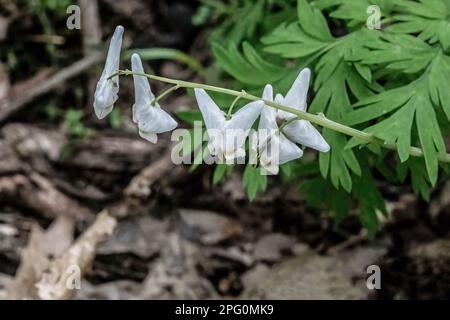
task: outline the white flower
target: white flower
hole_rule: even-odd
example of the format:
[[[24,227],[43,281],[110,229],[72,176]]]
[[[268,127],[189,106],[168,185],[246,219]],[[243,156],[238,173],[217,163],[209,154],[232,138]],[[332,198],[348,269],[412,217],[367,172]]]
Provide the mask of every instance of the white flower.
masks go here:
[[[122,43],[122,38],[124,30],[123,26],[117,26],[111,40],[103,72],[99,81],[97,84],[94,99],[94,109],[96,116],[100,119],[102,119],[108,115],[113,109],[113,105],[116,101],[118,97],[119,85],[119,76],[117,75],[110,79],[107,78],[119,71],[120,54]]]
[[[168,113],[161,109],[160,105],[157,102],[153,107],[152,103],[155,99],[155,97],[151,90],[148,80],[145,76],[133,75],[135,92],[135,102],[133,106],[132,116],[135,123],[137,123],[140,136],[152,143],[157,143],[157,134],[170,131],[176,128],[177,123]],[[132,54],[132,71],[135,73],[144,73],[141,59],[138,54]]]
[[[205,90],[196,88],[195,93],[198,105],[203,117],[209,139],[208,144],[208,149],[212,156],[218,156],[220,160],[224,160],[228,163],[236,158],[240,158],[245,156],[244,144],[252,126],[258,117],[264,105],[263,101],[257,101],[249,103],[232,115],[231,119],[227,119],[225,114],[215,103],[206,92]]]
[[[309,121],[303,120],[295,120],[285,126],[282,131],[291,141],[317,150],[321,152],[328,152],[331,148],[319,132]],[[285,97],[279,94],[276,95],[275,102],[306,112],[307,106],[306,101],[310,78],[310,70],[306,68],[302,70]],[[277,117],[288,121],[296,117],[295,115],[278,109]]]
[[[280,130],[277,123],[277,110],[269,106],[265,106],[262,111],[258,129],[258,151],[261,167],[269,173],[274,175],[278,174],[280,165],[299,158],[303,156],[303,150],[287,138]],[[273,101],[273,90],[271,85],[267,85],[264,89],[263,96],[263,100]]]

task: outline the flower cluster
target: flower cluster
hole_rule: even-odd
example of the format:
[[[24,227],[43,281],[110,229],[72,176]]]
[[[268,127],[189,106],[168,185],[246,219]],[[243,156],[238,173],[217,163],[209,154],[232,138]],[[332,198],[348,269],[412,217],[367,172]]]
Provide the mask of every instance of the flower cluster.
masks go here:
[[[302,157],[303,151],[298,145],[309,147],[322,152],[328,152],[330,147],[317,130],[310,122],[298,119],[295,115],[269,106],[265,103],[272,102],[289,106],[298,110],[306,111],[307,105],[307,94],[310,77],[310,69],[303,69],[284,98],[280,93],[273,97],[273,87],[269,84],[265,87],[262,100],[250,102],[232,114],[225,114],[209,96],[204,89],[198,88],[194,89],[197,102],[205,124],[208,137],[208,152],[224,163],[232,163],[236,159],[241,159],[245,157],[245,143],[255,122],[259,119],[256,143],[251,143],[250,148],[258,153],[260,167],[272,174],[277,174],[279,165]],[[177,122],[166,112],[162,109],[154,95],[144,71],[141,60],[138,54],[133,54],[131,61],[135,92],[135,102],[132,109],[133,122],[137,124],[139,135],[153,144],[157,142],[157,134],[174,130],[177,126]],[[96,116],[101,119],[105,117],[111,112],[118,97],[119,85],[119,74],[120,54],[124,27],[118,25],[111,40],[104,69],[97,85],[94,100],[94,108]]]

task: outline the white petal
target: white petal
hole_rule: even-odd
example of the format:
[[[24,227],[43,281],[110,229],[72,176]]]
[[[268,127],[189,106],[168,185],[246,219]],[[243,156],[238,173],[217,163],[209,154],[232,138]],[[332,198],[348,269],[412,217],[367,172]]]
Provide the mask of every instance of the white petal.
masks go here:
[[[290,89],[286,95],[284,99],[284,103],[289,106],[299,109],[303,111],[306,111],[307,94],[308,92],[311,73],[309,69],[306,68],[301,71]]]
[[[291,113],[281,110],[276,110],[277,118],[282,119],[289,119],[293,117],[294,115]],[[275,98],[274,102],[279,104],[286,105],[284,99],[284,98],[281,94],[277,94],[275,97]]]
[[[272,135],[270,141],[264,141],[259,145],[259,149],[260,165],[263,169],[262,173],[269,175],[277,175],[279,171],[279,150],[280,150],[278,133],[274,135]]]
[[[273,164],[280,165],[288,162],[302,157],[303,153],[302,149],[283,135],[278,132],[274,133],[276,134],[271,135],[271,139],[266,141],[261,141],[259,148],[261,160],[262,163],[269,164],[267,163]]]
[[[137,123],[137,116],[139,112],[146,108],[150,107],[151,102],[155,99],[155,97],[151,90],[148,80],[145,76],[133,75],[135,96],[135,102],[133,106],[133,121]],[[145,73],[143,67],[141,59],[138,54],[133,54],[131,59],[132,65],[132,71],[136,73]]]
[[[108,77],[119,71],[120,58],[120,54],[122,43],[122,38],[124,30],[123,26],[117,26],[110,43],[104,69],[100,79],[96,87],[96,91],[94,97],[94,109],[97,117],[101,119],[107,116],[113,110],[113,104],[117,101],[119,88],[119,76],[115,76],[108,80]]]
[[[269,162],[265,163],[261,161],[260,166],[261,164],[262,169],[263,169],[261,173],[265,175],[278,175],[279,171],[279,165]]]
[[[158,140],[157,134],[153,133],[150,133],[139,130],[139,134],[141,137],[154,144],[156,144]]]
[[[273,89],[271,85],[269,84],[267,84],[264,89],[263,92],[263,96],[262,96],[264,100],[273,101]]]
[[[269,106],[265,105],[262,111],[261,110],[260,120],[259,124],[258,129],[278,129],[278,126],[276,120],[277,111],[276,109]],[[264,90],[263,97],[264,101],[265,100],[273,101],[273,93],[272,86],[267,84]]]
[[[243,107],[235,113],[233,114],[231,119],[226,122],[225,130],[224,134],[225,140],[225,146],[226,152],[231,152],[231,150],[235,150],[243,146],[252,126],[261,113],[264,106],[264,101],[256,101],[248,104]]]
[[[225,152],[223,153],[222,158],[225,162],[225,164],[233,164],[235,159],[245,158],[246,153],[244,148],[238,148],[227,152]]]
[[[275,98],[274,102],[276,103],[283,104],[284,102],[284,98],[281,94],[277,94],[275,97]]]
[[[156,133],[156,134],[165,132],[170,131],[176,128],[177,123],[167,112],[157,107],[153,107],[149,106],[144,110],[143,110],[137,115],[138,125],[139,130],[150,133]]]
[[[318,131],[309,121],[303,120],[299,120],[291,123],[284,127],[283,131],[286,136],[291,140],[295,142],[317,150],[323,152],[327,152],[330,150],[330,146],[328,144]]]
[[[226,123],[225,114],[215,103],[206,92],[205,90],[196,88],[194,90],[198,105],[201,112],[207,129],[218,128],[224,128]]]
[[[120,62],[120,55],[122,44],[122,39],[124,31],[124,27],[119,25],[116,28],[111,40],[105,65],[105,72],[110,73],[108,76],[118,71]]]
[[[261,111],[261,115],[259,124],[258,129],[278,129],[278,125],[276,120],[277,110],[273,108],[268,106],[264,106],[263,110]]]
[[[113,79],[107,80],[107,78],[101,78],[97,84],[96,89],[94,96],[94,110],[96,115],[99,119],[103,119],[112,111],[114,103],[118,100],[118,90],[119,92],[118,82],[114,82]]]
[[[264,106],[264,101],[255,101],[250,103],[249,103],[243,107],[233,114],[231,119],[227,122],[226,129],[236,129],[249,130],[252,126],[261,113]]]
[[[290,107],[304,111],[306,111],[307,105],[307,95],[311,73],[310,70],[306,68],[301,71],[286,95],[282,100],[281,100],[280,96],[278,99],[282,101],[278,103],[280,103]],[[290,119],[295,117],[295,115],[286,111],[278,110],[278,117],[282,119]]]
[[[298,146],[287,138],[282,134],[280,136],[280,146],[279,163],[280,165],[288,162],[302,157],[303,155],[303,150]]]
[[[211,155],[215,156],[220,155],[223,153],[223,130],[221,129],[213,128],[209,128],[211,129],[207,129],[208,139],[208,144],[207,146],[209,151]]]

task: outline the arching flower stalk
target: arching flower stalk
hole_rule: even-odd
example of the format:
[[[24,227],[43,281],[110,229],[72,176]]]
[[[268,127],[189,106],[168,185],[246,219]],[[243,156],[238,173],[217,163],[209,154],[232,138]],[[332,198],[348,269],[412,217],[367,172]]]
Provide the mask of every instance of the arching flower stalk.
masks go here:
[[[305,69],[300,73],[285,97],[277,93],[274,100],[271,84],[266,86],[262,98],[247,93],[219,87],[145,74],[138,54],[132,56],[132,71],[119,69],[123,27],[118,25],[111,40],[105,66],[95,92],[94,104],[95,113],[100,120],[110,113],[117,99],[120,75],[133,75],[135,86],[135,102],[133,106],[133,121],[137,124],[140,136],[153,143],[157,143],[157,134],[175,129],[177,125],[176,121],[166,112],[162,110],[158,102],[170,89],[156,98],[152,92],[147,78],[175,85],[174,89],[181,88],[193,88],[206,126],[209,139],[208,146],[210,153],[227,162],[245,156],[244,144],[255,121],[261,116],[258,129],[271,132],[264,139],[260,139],[256,147],[252,144],[251,148],[256,148],[259,152],[260,165],[269,172],[277,174],[279,165],[301,157],[304,153],[297,144],[312,148],[322,152],[328,152],[331,148],[311,122],[318,125],[355,138],[362,143],[372,143],[396,151],[396,145],[390,144],[369,133],[358,130],[330,120],[322,115],[316,115],[306,112],[307,106],[306,102],[311,70]],[[252,101],[233,114],[225,115],[204,90],[213,91]],[[415,157],[424,157],[424,152],[420,148],[409,147],[408,154]],[[450,163],[450,154],[440,152],[436,158],[442,162]],[[273,146],[279,151],[276,157],[263,153]],[[279,127],[279,120],[285,121]],[[269,141],[274,142],[268,146]]]

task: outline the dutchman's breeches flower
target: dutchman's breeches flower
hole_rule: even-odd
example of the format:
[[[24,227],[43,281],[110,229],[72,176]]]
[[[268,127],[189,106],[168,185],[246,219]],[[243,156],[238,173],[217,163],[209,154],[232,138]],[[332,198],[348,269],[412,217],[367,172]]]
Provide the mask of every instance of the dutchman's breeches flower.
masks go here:
[[[310,147],[322,152],[328,152],[330,147],[317,130],[311,123],[305,120],[295,120],[296,116],[290,113],[280,110],[276,110],[266,105],[262,111],[259,125],[258,150],[261,167],[271,174],[277,174],[279,169],[278,166],[303,156],[303,151],[295,144],[297,143]],[[289,106],[299,110],[306,111],[307,106],[306,102],[310,76],[310,69],[302,70],[285,97],[279,94],[275,98],[275,102],[281,104]],[[273,101],[273,87],[269,84],[264,88],[263,99],[269,101]],[[278,127],[277,118],[285,121],[281,128]],[[271,133],[267,134],[268,129]]]
[[[196,88],[195,93],[198,105],[203,117],[209,139],[208,144],[208,149],[212,156],[217,156],[219,160],[230,163],[237,158],[241,158],[245,156],[244,144],[252,126],[259,116],[264,105],[263,101],[257,101],[249,103],[235,113],[227,120],[226,114],[218,107],[205,90]]]
[[[94,99],[94,108],[96,116],[100,119],[102,119],[108,115],[112,110],[114,104],[118,98],[119,84],[119,76],[117,75],[109,79],[110,76],[116,74],[119,70],[121,46],[122,46],[122,38],[124,30],[123,26],[117,26],[110,43],[104,69],[100,79],[97,84]]]
[[[296,116],[287,112],[279,110],[278,113],[279,118],[288,121],[287,125],[283,128],[283,132],[291,141],[322,152],[328,152],[331,148],[319,132],[309,121],[303,120],[293,120]],[[300,73],[285,97],[279,94],[276,95],[275,102],[306,112],[307,110],[307,95],[311,73],[309,69],[305,68]]]
[[[150,142],[155,143],[157,142],[157,134],[173,130],[177,127],[177,123],[168,113],[161,109],[159,103],[155,101],[155,97],[151,89],[149,82],[145,76],[134,74],[135,102],[133,106],[132,116],[135,123],[137,123],[140,136]],[[138,54],[132,54],[132,70],[134,73],[143,74],[144,71],[140,57]]]
[[[299,158],[303,156],[303,150],[294,143],[289,140],[282,132],[279,128],[277,122],[277,110],[265,105],[262,111],[258,129],[258,151],[261,167],[271,174],[278,174],[279,166],[280,165]],[[263,96],[263,100],[273,101],[273,90],[271,85],[267,85],[264,89]]]

